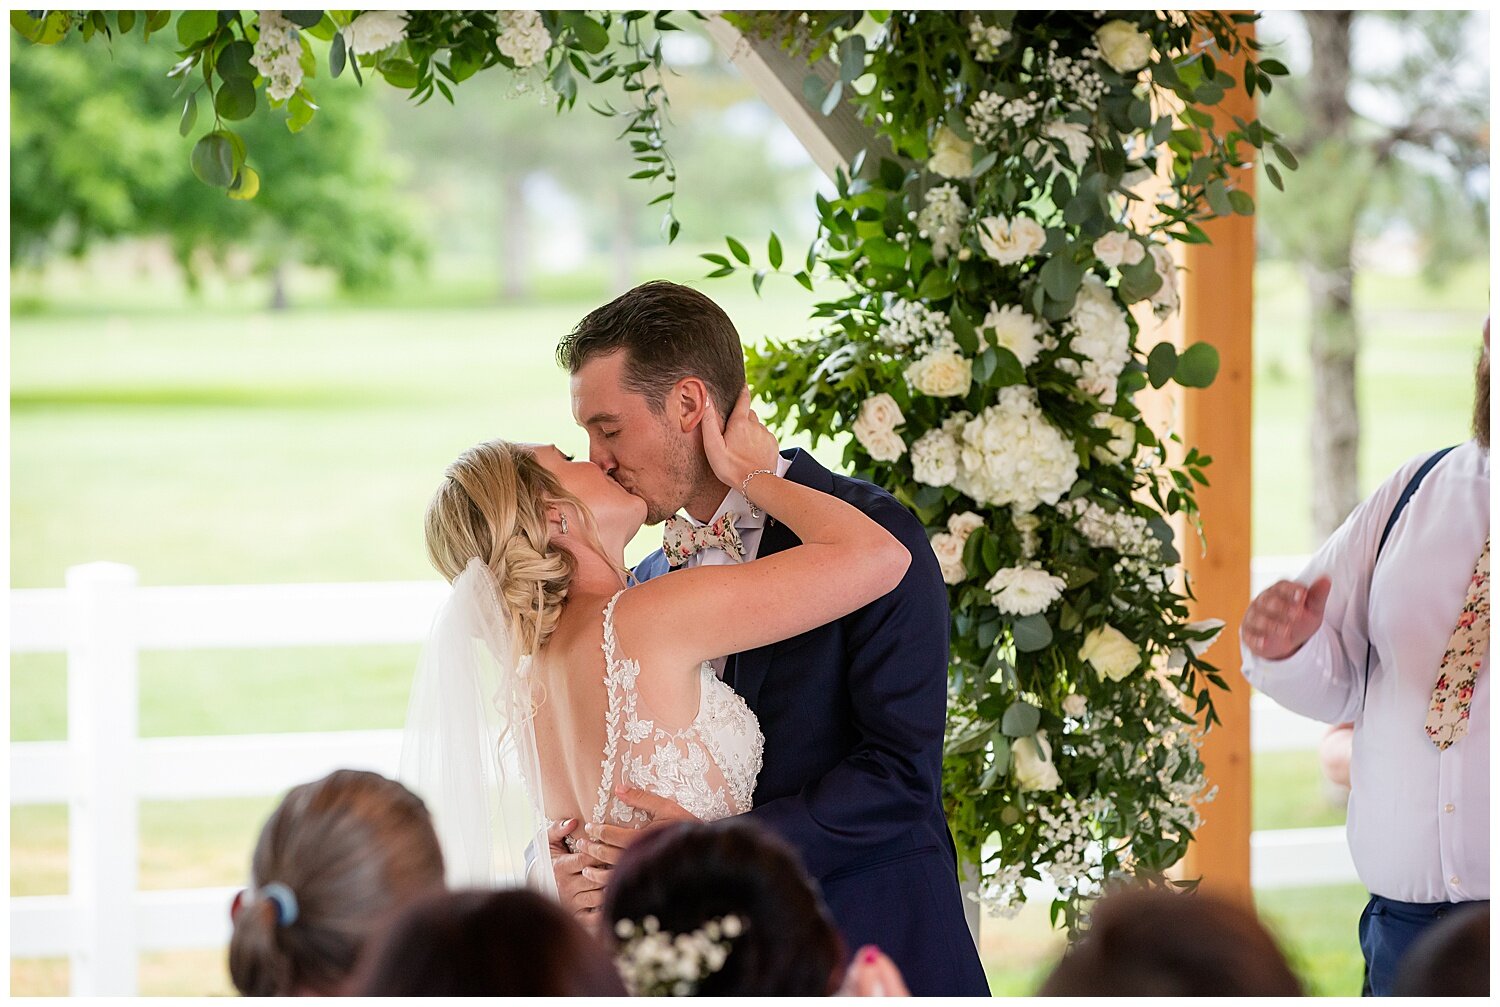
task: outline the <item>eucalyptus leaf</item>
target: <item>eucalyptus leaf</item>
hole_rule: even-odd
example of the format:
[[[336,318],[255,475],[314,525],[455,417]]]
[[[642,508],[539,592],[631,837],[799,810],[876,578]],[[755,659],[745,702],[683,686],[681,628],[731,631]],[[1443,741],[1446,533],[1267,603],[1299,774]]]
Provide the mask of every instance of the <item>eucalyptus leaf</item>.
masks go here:
[[[307,29],[316,27],[323,17],[323,11],[282,11],[281,13],[284,18],[301,28]]]
[[[242,167],[229,187],[228,194],[231,199],[240,200],[250,200],[256,196],[260,187],[260,179],[258,173],[247,166]]]
[[[187,10],[179,14],[177,22],[177,35],[180,45],[186,48],[191,47],[213,34],[218,28],[218,14],[216,10]]]
[[[181,136],[188,136],[196,122],[197,114],[197,92],[195,91],[188,95],[184,105],[179,124],[179,132]]]
[[[249,42],[242,40],[235,40],[221,50],[214,62],[214,70],[226,81],[232,78],[243,78],[247,81],[253,81],[258,74],[250,62],[254,54],[253,48]]]
[[[1040,724],[1040,708],[1021,700],[1016,700],[1006,709],[1001,722],[1001,729],[1005,735],[1014,738],[1031,736],[1036,732]]]
[[[1083,268],[1066,256],[1054,255],[1042,267],[1040,277],[1042,285],[1048,295],[1058,301],[1068,302],[1072,300],[1082,282]]]
[[[194,147],[191,157],[191,165],[196,176],[203,182],[211,186],[227,188],[234,179],[234,149],[223,131],[216,131],[201,138]]]
[[[329,61],[330,74],[334,79],[341,75],[346,64],[347,50],[342,31],[334,35],[330,46]]]
[[[1178,384],[1188,387],[1202,388],[1210,386],[1218,374],[1220,363],[1220,357],[1217,349],[1208,343],[1198,342],[1188,347],[1178,359],[1174,377]]]
[[[1169,342],[1161,342],[1156,345],[1149,354],[1147,362],[1147,374],[1153,388],[1161,388],[1174,376],[1178,363],[1178,356],[1175,346]]]
[[[257,102],[257,92],[250,80],[240,77],[232,77],[224,80],[214,98],[214,108],[222,118],[229,120],[242,120],[248,118],[255,110]]]
[[[1011,627],[1017,650],[1024,653],[1040,651],[1050,645],[1053,639],[1053,632],[1044,615],[1038,613],[1020,617],[1013,622]]]

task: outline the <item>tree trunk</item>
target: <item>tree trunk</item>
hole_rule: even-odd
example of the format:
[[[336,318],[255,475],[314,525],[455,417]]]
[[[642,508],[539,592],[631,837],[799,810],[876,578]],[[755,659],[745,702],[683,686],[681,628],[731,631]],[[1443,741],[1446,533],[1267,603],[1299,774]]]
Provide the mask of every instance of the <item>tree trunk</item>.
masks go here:
[[[1311,336],[1309,344],[1313,379],[1313,409],[1311,435],[1312,513],[1316,545],[1332,533],[1359,502],[1359,424],[1356,376],[1359,338],[1354,302],[1352,253],[1355,224],[1360,206],[1355,203],[1346,225],[1320,235],[1302,268],[1309,295]],[[1303,11],[1310,38],[1312,58],[1307,83],[1310,134],[1322,141],[1347,141],[1354,117],[1347,98],[1351,75],[1350,51],[1352,11]]]
[[[289,301],[286,283],[286,270],[283,262],[277,262],[273,267],[270,274],[271,294],[269,309],[274,312],[279,312],[287,310],[289,306]]]
[[[502,188],[500,232],[501,236],[501,296],[504,301],[524,300],[529,294],[527,271],[527,260],[529,252],[529,227],[523,187],[524,178],[520,173],[511,172],[504,175]]]

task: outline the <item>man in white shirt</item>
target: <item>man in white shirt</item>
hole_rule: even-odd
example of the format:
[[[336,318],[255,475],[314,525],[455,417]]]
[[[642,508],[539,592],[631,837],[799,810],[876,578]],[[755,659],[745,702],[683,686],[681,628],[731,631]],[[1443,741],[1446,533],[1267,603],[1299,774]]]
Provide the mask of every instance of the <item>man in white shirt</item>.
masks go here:
[[[1398,502],[1431,455],[1411,459],[1365,500],[1319,550],[1296,581],[1280,581],[1255,598],[1240,626],[1245,675],[1251,683],[1290,710],[1327,723],[1354,722],[1347,834],[1356,869],[1372,896],[1359,924],[1367,994],[1390,995],[1402,954],[1423,930],[1463,904],[1489,901],[1489,742],[1488,539],[1489,533],[1488,322],[1478,371],[1473,439],[1455,448],[1430,468],[1398,513]]]

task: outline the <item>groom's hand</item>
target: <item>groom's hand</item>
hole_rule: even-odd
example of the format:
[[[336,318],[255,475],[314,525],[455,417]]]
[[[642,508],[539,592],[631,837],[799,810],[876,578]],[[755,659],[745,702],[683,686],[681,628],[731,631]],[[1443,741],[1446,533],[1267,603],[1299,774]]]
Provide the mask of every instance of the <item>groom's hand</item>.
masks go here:
[[[578,842],[578,849],[606,865],[617,864],[625,851],[647,831],[655,827],[675,821],[702,821],[674,802],[642,789],[621,787],[616,789],[616,796],[626,804],[649,813],[653,822],[642,828],[627,828],[618,826],[587,824],[584,830],[590,839]],[[599,877],[602,883],[608,879],[607,869],[590,868],[584,874]]]
[[[547,836],[551,862],[558,888],[560,900],[566,909],[587,925],[591,925],[603,900],[603,886],[606,875],[598,870],[602,865],[581,848],[583,844],[575,839],[576,852],[569,849],[565,840],[578,829],[578,822],[570,819],[559,823],[548,830]]]

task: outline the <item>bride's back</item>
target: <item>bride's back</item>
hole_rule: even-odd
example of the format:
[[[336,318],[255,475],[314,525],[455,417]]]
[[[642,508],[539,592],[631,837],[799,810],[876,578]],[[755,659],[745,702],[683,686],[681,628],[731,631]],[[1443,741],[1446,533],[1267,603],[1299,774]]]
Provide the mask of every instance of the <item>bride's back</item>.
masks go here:
[[[753,715],[733,692],[715,680],[708,664],[693,670],[642,667],[639,657],[650,652],[649,634],[660,630],[659,621],[647,607],[614,614],[623,592],[610,597],[571,596],[538,659],[538,679],[543,691],[534,724],[541,771],[543,812],[552,822],[570,818],[639,824],[639,816],[609,796],[617,782],[642,787],[679,802],[706,820],[746,811],[760,763],[761,735]]]

